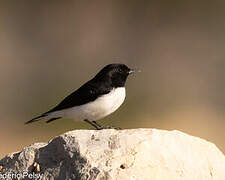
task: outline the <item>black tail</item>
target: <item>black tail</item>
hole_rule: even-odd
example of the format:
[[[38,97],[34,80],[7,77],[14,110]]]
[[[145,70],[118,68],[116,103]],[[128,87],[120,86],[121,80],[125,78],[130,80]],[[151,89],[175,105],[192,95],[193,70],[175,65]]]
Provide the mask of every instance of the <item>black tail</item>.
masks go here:
[[[24,123],[27,124],[37,121],[41,118],[45,117],[49,114],[43,114],[30,120]]]

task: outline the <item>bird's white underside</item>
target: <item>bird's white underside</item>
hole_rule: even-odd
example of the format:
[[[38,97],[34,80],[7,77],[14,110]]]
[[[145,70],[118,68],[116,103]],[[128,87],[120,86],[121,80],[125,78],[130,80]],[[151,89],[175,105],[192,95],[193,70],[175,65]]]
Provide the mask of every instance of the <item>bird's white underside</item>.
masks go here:
[[[99,120],[112,113],[119,108],[124,101],[125,100],[126,92],[124,87],[118,87],[120,88],[115,88],[109,93],[105,95],[101,96],[94,101],[91,102],[83,105],[54,112],[50,113],[48,117],[63,117],[70,118],[76,121],[81,121],[85,119],[87,119],[91,121]]]

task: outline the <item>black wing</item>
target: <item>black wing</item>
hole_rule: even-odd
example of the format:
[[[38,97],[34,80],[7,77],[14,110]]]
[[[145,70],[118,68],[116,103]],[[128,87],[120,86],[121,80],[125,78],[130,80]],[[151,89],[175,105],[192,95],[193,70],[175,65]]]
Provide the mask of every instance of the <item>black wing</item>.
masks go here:
[[[90,81],[86,83],[77,90],[75,91],[64,99],[64,100],[55,107],[46,113],[46,114],[52,112],[64,109],[70,108],[76,106],[82,105],[95,100],[100,96],[106,94],[110,92],[111,88],[100,85],[102,83],[98,83]]]

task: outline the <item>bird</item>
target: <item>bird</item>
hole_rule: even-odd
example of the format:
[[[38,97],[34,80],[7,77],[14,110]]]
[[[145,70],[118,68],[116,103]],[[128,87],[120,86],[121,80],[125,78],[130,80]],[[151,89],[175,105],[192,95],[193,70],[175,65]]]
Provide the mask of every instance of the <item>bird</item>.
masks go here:
[[[116,64],[109,64],[104,67],[90,80],[84,84],[79,88],[66,97],[57,105],[53,108],[46,112],[24,123],[29,124],[40,120],[44,118],[49,118],[45,123],[49,123],[62,118],[69,118],[75,121],[83,121],[88,123],[98,130],[109,128],[117,128],[113,126],[103,126],[96,122],[96,121],[105,117],[109,115],[115,111],[121,106],[125,99],[126,95],[125,84],[128,76],[136,71],[135,69],[130,69],[127,65],[118,63]]]

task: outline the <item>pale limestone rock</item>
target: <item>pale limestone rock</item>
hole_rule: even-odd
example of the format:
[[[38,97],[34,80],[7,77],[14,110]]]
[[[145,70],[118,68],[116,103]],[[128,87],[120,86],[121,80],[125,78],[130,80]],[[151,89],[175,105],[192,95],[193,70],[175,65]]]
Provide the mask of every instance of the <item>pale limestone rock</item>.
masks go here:
[[[144,180],[225,180],[225,156],[217,149],[215,145],[202,139],[188,135],[178,131],[170,131],[151,129],[116,130],[110,129],[106,130],[77,130],[69,132],[55,138],[48,143],[36,143],[30,146],[24,148],[21,152],[8,155],[0,161],[1,173],[11,172],[12,173],[19,173],[22,175],[25,171],[43,174],[42,179],[54,179],[63,180],[68,179],[87,180]]]

